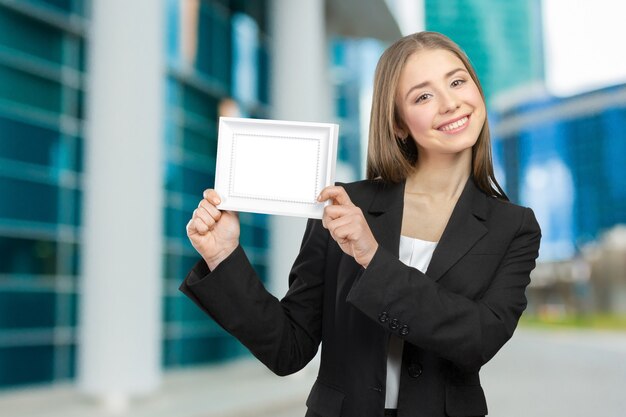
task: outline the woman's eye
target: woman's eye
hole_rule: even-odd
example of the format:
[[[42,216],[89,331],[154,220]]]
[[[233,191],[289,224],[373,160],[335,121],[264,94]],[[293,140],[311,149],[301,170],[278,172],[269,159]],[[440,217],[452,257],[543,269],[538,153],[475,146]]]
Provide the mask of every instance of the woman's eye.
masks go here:
[[[451,84],[452,87],[456,87],[461,85],[465,83],[465,80],[459,79],[458,80],[454,80]]]
[[[416,100],[414,101],[417,103],[419,103],[429,98],[429,94],[423,94],[419,96],[418,96]]]

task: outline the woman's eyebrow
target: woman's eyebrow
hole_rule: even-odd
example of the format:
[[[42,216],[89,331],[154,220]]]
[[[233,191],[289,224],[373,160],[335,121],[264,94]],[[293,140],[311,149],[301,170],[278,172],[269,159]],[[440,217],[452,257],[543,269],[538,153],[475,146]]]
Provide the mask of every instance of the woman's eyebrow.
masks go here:
[[[406,93],[405,98],[406,99],[413,90],[422,88],[429,85],[431,81],[425,81],[410,88],[408,92]],[[464,69],[465,68],[459,67],[452,70],[445,74],[443,78],[448,78],[460,71],[468,72]]]

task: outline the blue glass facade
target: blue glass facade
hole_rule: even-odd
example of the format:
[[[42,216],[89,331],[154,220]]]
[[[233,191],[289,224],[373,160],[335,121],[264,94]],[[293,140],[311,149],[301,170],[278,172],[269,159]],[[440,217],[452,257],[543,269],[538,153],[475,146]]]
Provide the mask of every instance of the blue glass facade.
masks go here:
[[[264,117],[268,112],[267,75],[268,56],[267,49],[266,5],[264,1],[205,1],[193,2],[167,0],[167,58],[168,66],[165,128],[166,132],[166,156],[164,184],[166,192],[166,205],[164,209],[165,250],[164,259],[164,277],[165,283],[163,360],[164,366],[169,367],[226,360],[247,353],[242,345],[219,327],[177,290],[181,280],[197,260],[198,256],[186,237],[185,226],[205,189],[213,186],[217,141],[217,124],[220,103],[231,98],[236,100],[241,114],[251,117]],[[262,279],[266,280],[268,229],[266,216],[241,212],[241,242]]]
[[[331,43],[331,63],[333,71],[335,114],[340,125],[338,147],[338,159],[351,169],[354,179],[364,178],[365,172],[365,165],[364,152],[367,146],[368,125],[374,73],[377,61],[386,46],[381,42],[373,39],[356,39],[334,38]],[[364,118],[367,122],[363,125]]]
[[[84,67],[86,20],[85,2],[77,0],[32,0],[18,2],[0,1],[0,196],[0,329],[0,387],[62,380],[74,377],[76,344],[78,267],[80,255],[80,228],[83,127]]]
[[[497,138],[494,142],[495,152],[506,178],[506,190],[512,200],[533,208],[542,227],[543,235],[541,253],[541,260],[558,260],[572,258],[583,244],[596,240],[600,234],[615,225],[626,222],[626,132],[619,128],[626,120],[626,107],[624,99],[626,86],[622,85],[566,98],[549,98],[523,104],[499,114],[494,130]]]
[[[71,380],[75,376],[79,295],[83,175],[83,119],[87,71],[85,61],[89,24],[89,0],[0,0],[0,364],[0,388]],[[246,354],[245,349],[178,292],[178,285],[198,257],[186,238],[185,226],[204,189],[213,187],[219,103],[226,97],[235,97],[244,115],[252,117],[267,117],[269,102],[267,86],[269,60],[265,1],[213,0],[163,0],[160,4],[166,11],[166,38],[163,45],[167,58],[164,137],[166,159],[163,165],[164,206],[163,210],[164,238],[163,366],[170,367],[218,361]],[[242,243],[263,279],[267,268],[268,226],[266,216],[241,213]]]
[[[524,85],[541,82],[544,78],[543,49],[543,39],[540,0],[511,0],[502,2],[487,0],[424,0],[426,30],[441,32],[454,40],[466,52],[478,74],[485,94],[488,99],[506,90]]]

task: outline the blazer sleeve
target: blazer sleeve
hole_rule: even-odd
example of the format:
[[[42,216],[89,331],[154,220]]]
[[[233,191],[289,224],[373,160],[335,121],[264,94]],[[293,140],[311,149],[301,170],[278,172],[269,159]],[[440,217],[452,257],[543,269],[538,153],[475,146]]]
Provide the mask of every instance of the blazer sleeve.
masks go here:
[[[277,375],[287,375],[302,369],[316,354],[321,338],[323,290],[325,259],[328,237],[319,220],[308,220],[300,252],[289,275],[289,290],[281,302],[265,289],[243,250],[240,246],[212,272],[203,260],[197,263],[185,279],[179,289],[220,325],[242,343],[263,363]]]
[[[539,247],[541,232],[532,210],[525,208],[523,212],[519,227],[499,265],[490,285],[479,299],[473,300],[450,291],[415,268],[408,267],[384,248],[379,248],[368,267],[355,282],[346,300],[378,323],[396,318],[399,330],[398,335],[413,345],[432,351],[455,364],[459,369],[470,372],[479,370],[482,365],[489,361],[513,334],[520,316],[526,307],[525,289],[530,282],[530,272],[534,269]]]

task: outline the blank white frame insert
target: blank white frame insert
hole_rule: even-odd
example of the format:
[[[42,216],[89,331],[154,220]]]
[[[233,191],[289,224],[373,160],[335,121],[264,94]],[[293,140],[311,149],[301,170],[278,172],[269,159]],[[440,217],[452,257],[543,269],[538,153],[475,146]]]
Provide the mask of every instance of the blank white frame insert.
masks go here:
[[[338,134],[338,125],[326,123],[313,123],[255,119],[220,117],[219,128],[215,188],[222,201],[218,209],[313,218],[321,218],[325,204],[317,202],[316,197],[325,186],[334,185]]]

